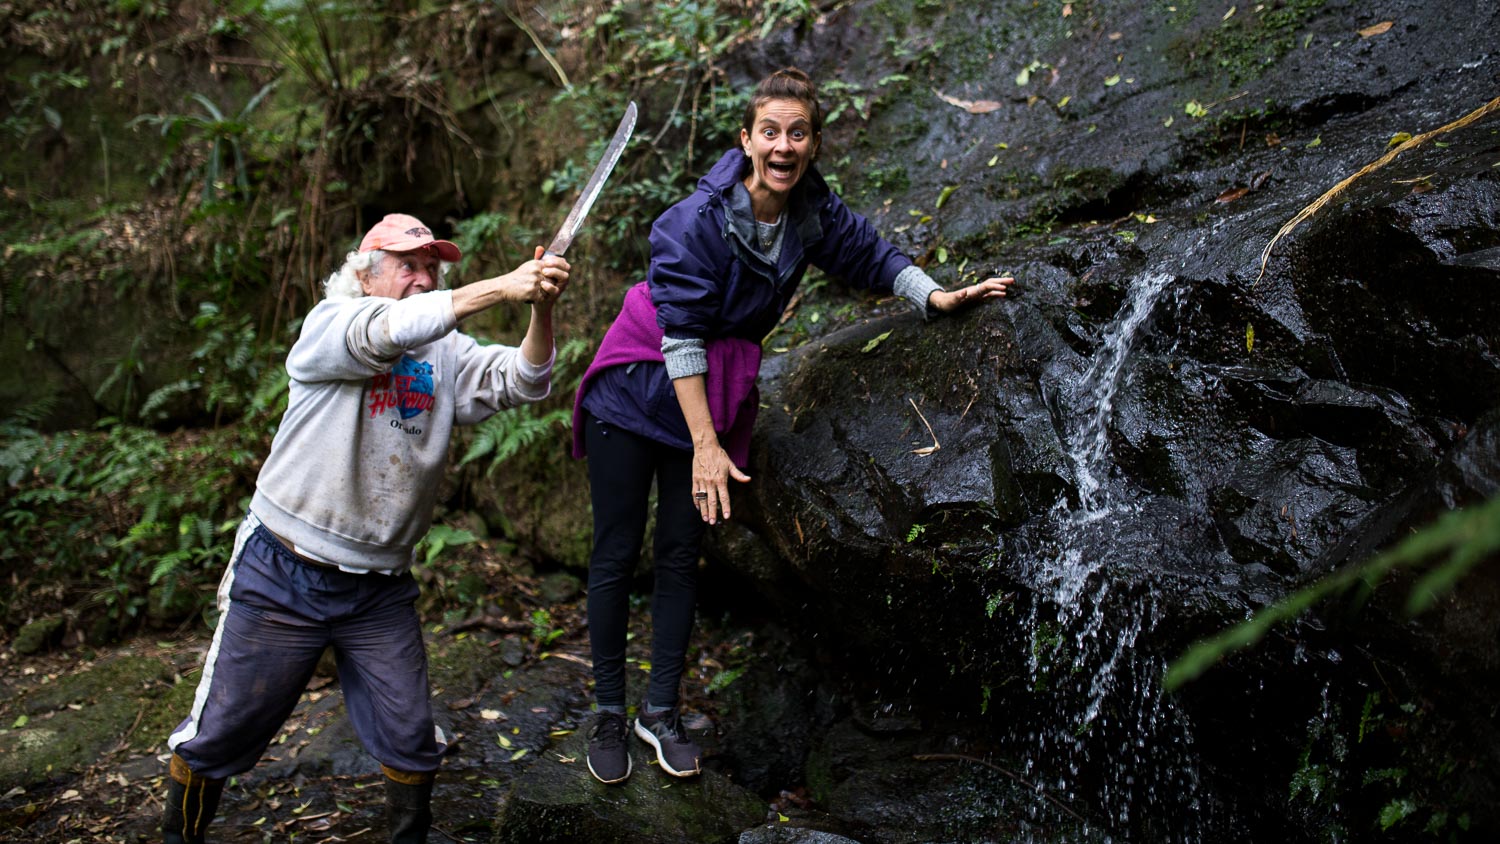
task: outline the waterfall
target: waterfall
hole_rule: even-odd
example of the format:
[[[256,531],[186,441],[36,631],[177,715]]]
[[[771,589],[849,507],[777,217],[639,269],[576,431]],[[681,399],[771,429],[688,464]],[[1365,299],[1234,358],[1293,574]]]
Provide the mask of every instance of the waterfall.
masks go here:
[[[1038,594],[1028,617],[1032,639],[1029,667],[1031,685],[1050,703],[1042,720],[1025,739],[1029,775],[1054,795],[1107,819],[1106,829],[1089,831],[1105,840],[1172,818],[1174,829],[1152,829],[1152,840],[1202,841],[1197,773],[1191,750],[1191,731],[1161,692],[1162,660],[1134,647],[1142,634],[1150,631],[1157,620],[1154,592],[1132,588],[1111,575],[1110,566],[1131,564],[1131,557],[1153,553],[1153,548],[1129,547],[1130,525],[1149,516],[1131,495],[1111,484],[1110,434],[1116,395],[1128,373],[1132,349],[1173,284],[1174,273],[1153,270],[1137,276],[1083,378],[1068,390],[1075,420],[1063,442],[1074,476],[1075,501],[1064,494],[1051,509],[1047,552],[1040,555],[1034,584]]]

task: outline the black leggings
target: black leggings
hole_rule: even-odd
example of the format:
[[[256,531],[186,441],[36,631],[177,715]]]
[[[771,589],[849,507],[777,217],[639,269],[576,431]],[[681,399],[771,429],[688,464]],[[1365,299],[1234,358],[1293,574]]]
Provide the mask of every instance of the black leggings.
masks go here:
[[[653,637],[648,702],[657,706],[675,706],[695,614],[697,568],[705,526],[692,498],[692,454],[618,428],[585,412],[583,420],[594,523],[594,540],[588,580],[588,617],[597,703],[602,706],[625,706],[625,652],[631,578],[637,566],[645,532],[651,483],[656,479],[658,497],[653,552],[655,583],[652,605]]]

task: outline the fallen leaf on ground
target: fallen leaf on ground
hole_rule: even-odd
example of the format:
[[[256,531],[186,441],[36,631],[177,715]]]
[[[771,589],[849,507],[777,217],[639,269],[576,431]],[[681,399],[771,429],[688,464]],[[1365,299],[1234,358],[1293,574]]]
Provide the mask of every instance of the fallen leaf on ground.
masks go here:
[[[934,90],[935,94],[945,102],[964,109],[973,114],[983,114],[997,110],[1002,107],[1001,102],[990,100],[969,101],[946,95],[939,91]]]
[[[1357,31],[1362,38],[1368,38],[1382,34],[1390,30],[1394,26],[1394,21],[1384,21]]]
[[[868,341],[861,350],[864,354],[872,351],[881,343],[889,337],[892,332],[889,330]]]
[[[1221,203],[1228,203],[1243,197],[1251,191],[1246,187],[1238,187],[1226,190],[1217,197],[1215,201]]]

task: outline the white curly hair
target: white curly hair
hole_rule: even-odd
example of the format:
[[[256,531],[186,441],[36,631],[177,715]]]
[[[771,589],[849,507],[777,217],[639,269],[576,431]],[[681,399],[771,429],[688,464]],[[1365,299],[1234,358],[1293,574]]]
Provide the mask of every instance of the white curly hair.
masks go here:
[[[343,300],[360,298],[366,295],[359,277],[361,273],[378,273],[382,260],[387,253],[382,250],[373,250],[366,252],[352,251],[347,254],[345,262],[340,269],[323,282],[325,298],[331,300]],[[439,264],[437,285],[439,290],[447,288],[446,275],[453,264],[442,260]]]

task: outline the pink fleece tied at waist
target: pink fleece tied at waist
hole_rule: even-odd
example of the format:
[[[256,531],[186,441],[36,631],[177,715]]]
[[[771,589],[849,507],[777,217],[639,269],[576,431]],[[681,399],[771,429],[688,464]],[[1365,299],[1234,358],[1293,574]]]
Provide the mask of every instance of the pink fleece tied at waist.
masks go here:
[[[722,446],[736,466],[747,467],[751,434],[758,409],[758,391],[756,385],[761,358],[760,344],[741,338],[715,338],[706,341],[707,369],[705,383],[709,409]],[[620,313],[605,335],[593,361],[583,376],[574,402],[572,455],[576,458],[586,457],[582,424],[582,402],[595,377],[606,368],[640,362],[664,363],[661,346],[665,331],[657,324],[656,310],[644,281],[627,291]]]

